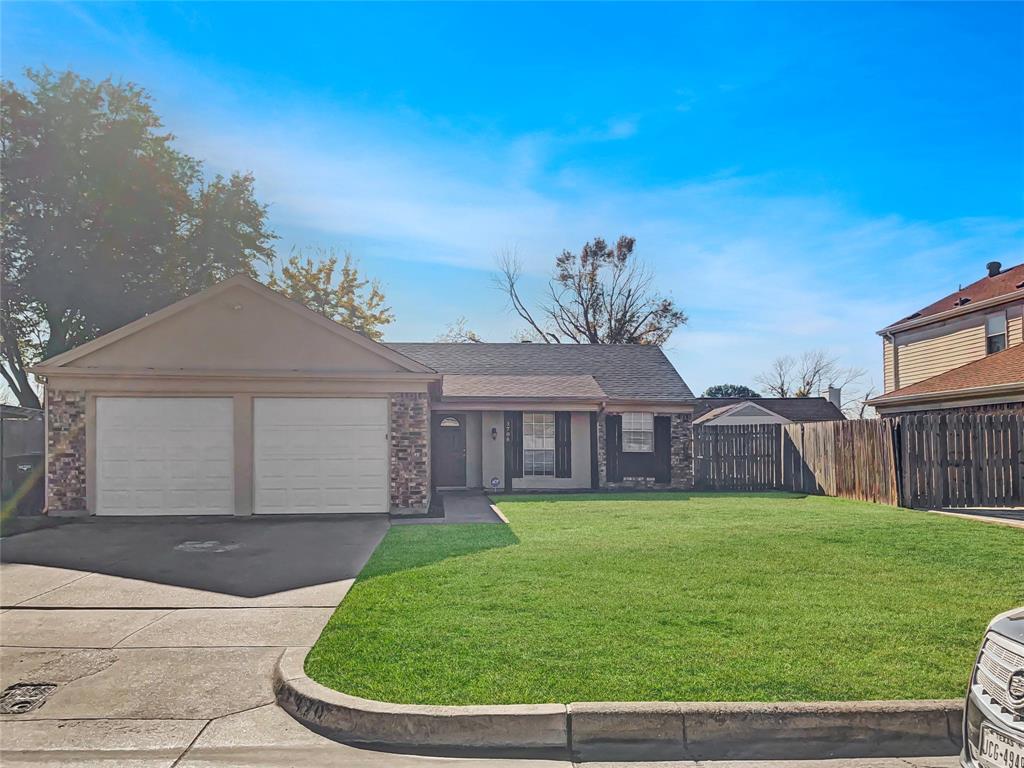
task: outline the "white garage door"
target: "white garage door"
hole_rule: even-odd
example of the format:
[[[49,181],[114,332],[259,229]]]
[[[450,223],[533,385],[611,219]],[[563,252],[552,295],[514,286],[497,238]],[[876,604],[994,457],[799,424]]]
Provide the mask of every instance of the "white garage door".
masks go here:
[[[388,512],[388,480],[387,403],[381,398],[256,398],[254,402],[254,448],[255,510],[256,514],[368,512]]]
[[[151,398],[99,397],[96,402],[96,422],[97,484],[96,513],[100,515],[197,515],[234,513],[233,470],[233,407],[231,398]]]

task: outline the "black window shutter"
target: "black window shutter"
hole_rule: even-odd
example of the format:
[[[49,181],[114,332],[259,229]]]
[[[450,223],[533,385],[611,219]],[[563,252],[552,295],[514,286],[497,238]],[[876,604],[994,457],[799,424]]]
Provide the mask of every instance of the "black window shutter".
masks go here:
[[[522,412],[516,411],[505,411],[504,416],[504,435],[505,473],[506,477],[505,490],[511,490],[511,479],[523,477],[523,425]]]
[[[622,420],[620,415],[607,415],[606,420],[606,456],[607,478],[609,482],[621,482],[622,478],[621,467],[621,442]]]
[[[665,416],[655,416],[654,421],[654,445],[655,467],[655,482],[667,484],[671,482],[671,417]]]
[[[571,457],[571,412],[556,412],[555,417],[555,476],[559,478],[568,478],[572,476]]]

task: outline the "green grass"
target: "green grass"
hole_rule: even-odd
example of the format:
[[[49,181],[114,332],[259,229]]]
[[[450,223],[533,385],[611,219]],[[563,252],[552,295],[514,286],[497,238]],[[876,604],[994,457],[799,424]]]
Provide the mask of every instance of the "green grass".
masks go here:
[[[839,700],[961,697],[984,626],[994,614],[1024,602],[1024,530],[852,501],[780,494],[663,494],[504,497],[498,502],[512,525],[397,526],[391,529],[306,660],[306,673],[325,685],[358,696],[404,703],[456,704],[658,700]]]

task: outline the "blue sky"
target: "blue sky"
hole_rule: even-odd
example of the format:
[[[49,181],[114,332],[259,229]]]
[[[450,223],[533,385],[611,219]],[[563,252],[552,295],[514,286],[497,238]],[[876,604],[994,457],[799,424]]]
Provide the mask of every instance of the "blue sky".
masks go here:
[[[252,170],[285,254],[293,244],[330,246],[353,252],[368,273],[381,279],[398,317],[386,338],[430,341],[460,314],[488,340],[507,340],[520,326],[490,283],[497,254],[513,248],[528,266],[528,289],[540,291],[554,256],[595,236],[636,235],[639,252],[691,318],[665,349],[693,390],[724,381],[750,384],[775,356],[824,347],[881,383],[879,327],[982,275],[986,261],[1024,262],[1024,4],[643,4],[367,5],[244,3],[49,4],[3,3],[2,76],[20,82],[23,67],[71,68],[91,78],[114,76],[146,86],[180,147],[202,159],[210,171]]]

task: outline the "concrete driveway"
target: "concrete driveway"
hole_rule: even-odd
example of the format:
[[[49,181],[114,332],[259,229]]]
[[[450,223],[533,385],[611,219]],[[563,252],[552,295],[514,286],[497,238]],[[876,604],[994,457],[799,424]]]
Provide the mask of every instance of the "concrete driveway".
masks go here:
[[[284,649],[314,644],[319,632],[386,531],[386,518],[312,519],[84,519],[2,540],[0,549],[0,689],[18,683],[50,683],[57,687],[38,710],[19,715],[0,715],[0,761],[5,767],[74,765],[84,768],[194,768],[218,766],[391,767],[415,766],[566,767],[565,762],[431,758],[374,752],[338,744],[301,727],[274,703],[271,674]],[[877,768],[920,766],[951,768],[955,762],[932,758],[920,761],[828,761],[821,766]],[[786,768],[819,764],[785,763]]]

